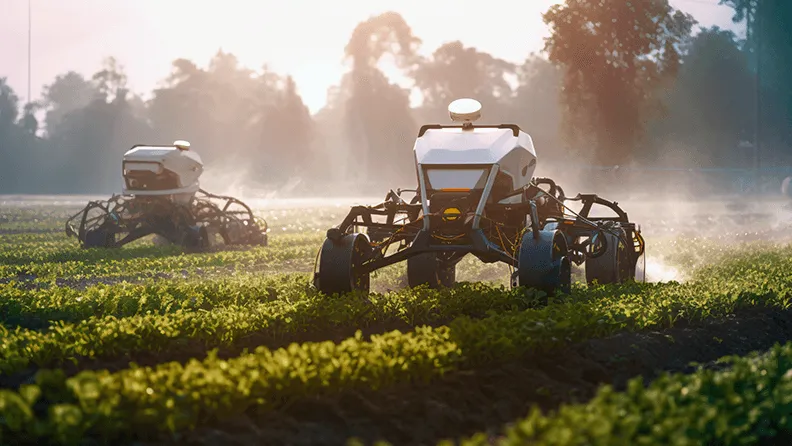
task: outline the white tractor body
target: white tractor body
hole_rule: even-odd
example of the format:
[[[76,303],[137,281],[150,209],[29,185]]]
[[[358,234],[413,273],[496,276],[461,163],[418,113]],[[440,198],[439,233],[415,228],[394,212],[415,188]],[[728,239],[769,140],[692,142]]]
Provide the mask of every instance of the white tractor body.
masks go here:
[[[420,187],[425,191],[449,191],[484,190],[484,195],[489,195],[494,184],[501,191],[508,187],[508,192],[516,191],[524,188],[530,184],[535,170],[537,157],[531,137],[516,126],[481,126],[473,127],[472,122],[481,116],[480,105],[477,101],[460,104],[465,110],[453,110],[458,104],[452,103],[449,109],[452,119],[465,122],[461,127],[448,127],[428,128],[415,140],[414,149]],[[424,192],[423,197],[431,195]]]
[[[494,164],[498,166],[498,171],[509,176],[514,190],[527,186],[531,181],[536,165],[536,155],[532,140],[529,135],[520,130],[515,137],[513,129],[507,128],[477,128],[469,130],[461,128],[428,129],[416,142],[414,148],[417,163],[426,173],[430,188],[434,190],[461,188],[476,189],[484,187],[488,173]]]
[[[180,144],[174,143],[174,146],[136,146],[124,154],[123,160],[124,194],[139,196],[171,196],[177,202],[189,201],[199,189],[199,178],[203,171],[203,164],[199,155],[189,150],[189,143]]]

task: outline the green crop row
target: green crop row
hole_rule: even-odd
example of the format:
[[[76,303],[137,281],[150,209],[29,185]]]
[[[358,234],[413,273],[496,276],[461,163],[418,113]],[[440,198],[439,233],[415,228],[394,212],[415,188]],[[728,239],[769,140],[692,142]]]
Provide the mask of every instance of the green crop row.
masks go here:
[[[482,432],[458,443],[464,446],[496,445],[505,446],[531,444],[552,446],[633,445],[667,445],[690,446],[708,444],[739,445],[753,445],[772,439],[777,441],[771,444],[789,444],[792,427],[792,342],[782,346],[777,345],[765,354],[723,358],[720,362],[730,365],[724,370],[700,369],[692,374],[664,374],[646,387],[640,377],[630,381],[625,392],[614,392],[611,386],[604,386],[588,404],[562,406],[557,412],[545,415],[535,408],[529,416],[506,429],[504,435],[495,441]],[[456,443],[444,440],[440,446],[449,446]],[[783,435],[787,441],[781,441],[777,435]]]
[[[608,334],[619,330],[666,326],[681,318],[692,320],[725,315],[740,307],[769,305],[787,308],[792,292],[792,277],[788,249],[754,256],[746,277],[765,279],[751,283],[740,277],[712,276],[700,282],[688,284],[647,285],[631,284],[620,288],[604,287],[587,292],[592,300],[582,302],[553,304],[541,309],[498,314],[479,320],[461,316],[445,327],[434,328],[420,327],[409,333],[392,332],[364,341],[360,335],[337,344],[330,342],[295,344],[274,351],[261,347],[254,352],[227,361],[211,356],[202,361],[193,360],[186,364],[168,363],[153,367],[134,367],[119,372],[85,371],[71,378],[40,372],[36,386],[24,386],[17,392],[5,391],[0,404],[0,420],[14,419],[13,424],[3,420],[3,436],[12,440],[36,437],[51,437],[63,442],[89,435],[107,439],[157,431],[176,432],[224,416],[231,416],[256,405],[260,410],[275,409],[307,395],[328,394],[358,387],[379,388],[393,383],[432,379],[450,370],[481,366],[491,366],[530,352],[546,352],[560,344]]]
[[[315,335],[331,330],[403,323],[410,326],[441,323],[463,315],[482,316],[486,311],[499,312],[529,308],[531,299],[519,299],[519,294],[481,285],[459,287],[441,292],[406,290],[361,299],[357,296],[329,298],[309,290],[306,276],[294,275],[282,279],[251,277],[214,281],[91,287],[85,293],[60,287],[40,292],[36,300],[21,308],[19,299],[10,298],[1,305],[7,325],[32,325],[41,319],[80,322],[72,324],[57,324],[45,333],[21,329],[5,331],[0,358],[0,370],[10,373],[28,365],[48,366],[73,357],[111,356],[120,353],[165,351],[186,341],[196,341],[205,347],[226,346],[254,332],[274,340],[307,333]],[[707,270],[714,279],[681,285],[672,284],[626,288],[619,294],[594,290],[578,290],[567,300],[561,312],[568,316],[581,312],[571,307],[587,303],[584,311],[604,321],[624,322],[628,328],[670,323],[677,318],[703,318],[722,315],[739,305],[785,305],[790,277],[774,274],[775,269],[741,266],[743,273],[725,281],[720,278],[733,276],[731,263],[741,265],[747,261],[738,258],[727,265]],[[781,260],[767,254],[764,261],[777,266]],[[693,302],[703,304],[695,306],[688,302],[691,295],[699,296]],[[581,327],[595,336],[595,328]],[[768,293],[781,298],[765,298]]]
[[[35,328],[42,321],[81,322],[70,324],[56,324],[44,333],[21,329],[4,331],[0,352],[0,371],[12,373],[29,365],[50,366],[74,357],[110,356],[125,353],[166,351],[188,340],[209,347],[226,346],[254,333],[273,339],[284,339],[307,333],[315,335],[332,330],[402,323],[410,326],[441,323],[463,315],[483,315],[486,311],[499,312],[529,308],[531,299],[518,299],[519,294],[481,285],[460,287],[442,292],[406,290],[361,299],[356,296],[329,298],[311,291],[306,276],[294,275],[282,279],[247,276],[232,279],[196,282],[156,283],[152,285],[121,285],[92,287],[83,292],[66,288],[54,288],[33,293],[10,287],[5,301],[0,303],[0,313],[8,326],[17,325]],[[584,290],[577,292],[565,304],[570,306],[597,299],[602,303],[597,313],[608,315],[608,305],[622,306],[630,298]],[[661,285],[656,291],[650,288],[631,290],[637,296],[650,293],[635,302],[636,308],[623,311],[630,318],[641,317],[642,300],[652,300],[674,285]],[[688,283],[674,293],[673,302],[682,301],[687,289],[704,296],[712,292]],[[744,289],[744,283],[731,284],[733,289]],[[732,272],[726,271],[717,277],[728,277]],[[721,282],[710,282],[711,286],[721,287]],[[779,282],[773,289],[780,289],[784,284]],[[743,277],[754,270],[744,269]],[[577,314],[571,308],[566,314]],[[759,283],[766,279],[754,278]]]
[[[79,248],[74,240],[65,239],[61,237],[60,239],[45,241],[32,240],[27,242],[7,241],[0,246],[0,263],[6,267],[39,264],[69,262],[92,262],[97,260],[108,261],[119,261],[147,257],[175,256],[180,254],[184,251],[178,246],[174,245],[156,246],[152,244],[140,242],[135,242],[122,249],[87,250]]]
[[[125,317],[151,312],[161,314],[179,310],[202,309],[206,310],[228,303],[231,295],[236,305],[243,305],[248,301],[256,301],[267,295],[274,296],[272,289],[273,283],[269,276],[263,278],[261,273],[246,272],[239,267],[229,279],[229,270],[215,266],[216,272],[209,268],[202,268],[188,274],[181,272],[176,275],[177,279],[166,281],[140,278],[138,283],[121,282],[112,284],[97,284],[78,289],[67,286],[46,286],[39,288],[22,288],[15,282],[0,285],[0,320],[8,327],[20,326],[31,329],[45,328],[54,322],[77,322],[93,316],[100,317],[106,316]],[[472,258],[461,262],[457,277],[461,280],[478,281],[492,279],[502,283],[508,275],[507,270],[483,266]],[[400,264],[379,271],[374,282],[376,288],[381,291],[403,289],[406,285],[404,264]],[[300,282],[289,289],[302,293],[307,291],[308,277],[302,274]],[[285,271],[282,263],[277,271]]]
[[[81,290],[64,287],[54,287],[30,290],[21,289],[13,284],[0,284],[0,320],[8,327],[19,326],[32,329],[45,328],[55,322],[77,322],[93,317],[113,316],[119,318],[138,315],[171,313],[180,310],[212,310],[220,306],[245,305],[252,302],[271,301],[277,299],[291,301],[303,297],[307,288],[307,281],[304,275],[297,274],[259,277],[247,274],[237,276],[198,281],[190,280],[162,281],[139,284],[124,283],[112,285],[97,285]]]
[[[32,364],[41,367],[50,367],[70,359],[82,357],[109,357],[143,352],[152,353],[175,351],[186,342],[196,343],[205,348],[228,346],[252,334],[279,342],[286,341],[302,334],[319,335],[341,329],[349,332],[357,328],[400,324],[412,326],[442,323],[463,315],[483,317],[490,312],[518,311],[530,307],[535,300],[527,298],[517,290],[509,291],[480,284],[465,284],[445,291],[414,289],[381,295],[329,297],[307,289],[306,278],[284,281],[278,293],[271,287],[275,279],[254,279],[247,281],[248,287],[233,298],[226,299],[223,305],[213,308],[186,308],[163,314],[138,314],[128,317],[92,317],[75,324],[56,324],[44,332],[23,329],[9,330],[0,328],[0,372],[10,374],[24,369]],[[256,291],[269,291],[270,297],[261,302],[254,298]]]
[[[119,260],[133,259],[142,255],[175,255],[184,251],[179,245],[166,245],[158,246],[145,239],[141,239],[119,249],[81,249],[76,239],[70,238],[63,234],[46,233],[40,234],[23,233],[11,235],[0,235],[0,264],[17,265],[55,261],[59,262],[68,261]],[[304,232],[300,233],[284,233],[273,239],[275,249],[286,246],[312,244],[321,239],[322,234]],[[203,253],[207,255],[212,253]]]
[[[281,236],[267,247],[250,248],[203,253],[185,254],[178,248],[173,246],[159,247],[145,246],[137,248],[125,248],[114,250],[97,249],[62,251],[39,254],[33,249],[14,254],[17,260],[6,258],[0,266],[0,278],[21,275],[34,277],[40,281],[53,281],[58,278],[82,278],[122,276],[147,272],[156,273],[179,271],[190,268],[234,266],[240,268],[269,265],[278,265],[282,263],[297,260],[312,266],[318,248],[321,244],[323,234],[293,234]],[[146,253],[149,257],[138,257]],[[156,258],[151,256],[157,252]]]
[[[57,232],[23,232],[11,234],[4,234],[0,236],[0,251],[5,255],[6,250],[18,248],[28,249],[43,245],[49,250],[66,249],[73,247],[73,239],[69,239],[62,230]]]

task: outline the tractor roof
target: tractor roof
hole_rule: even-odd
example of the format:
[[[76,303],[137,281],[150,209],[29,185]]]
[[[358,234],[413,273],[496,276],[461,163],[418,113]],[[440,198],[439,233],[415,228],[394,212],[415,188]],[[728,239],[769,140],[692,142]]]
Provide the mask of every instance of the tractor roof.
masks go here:
[[[414,150],[418,164],[432,164],[455,165],[465,164],[480,165],[489,165],[498,163],[511,152],[515,150],[525,150],[535,157],[535,150],[530,136],[521,130],[515,125],[477,126],[465,128],[458,126],[425,125],[421,129],[415,143]]]
[[[138,161],[163,162],[166,158],[173,157],[184,156],[200,163],[202,162],[200,157],[197,153],[179,148],[174,145],[136,145],[124,154],[124,159],[130,161]]]

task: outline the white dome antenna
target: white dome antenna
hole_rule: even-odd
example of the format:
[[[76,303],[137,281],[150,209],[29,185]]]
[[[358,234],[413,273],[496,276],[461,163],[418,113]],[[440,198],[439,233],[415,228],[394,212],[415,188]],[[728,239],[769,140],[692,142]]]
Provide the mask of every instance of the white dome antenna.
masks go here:
[[[174,141],[173,146],[179,149],[180,150],[186,151],[190,149],[190,145],[191,146],[189,142],[184,140],[176,140],[178,141]]]
[[[463,128],[472,128],[474,121],[478,120],[481,116],[481,112],[482,106],[480,102],[474,99],[468,98],[462,98],[454,101],[447,107],[452,121],[457,122],[462,122]]]

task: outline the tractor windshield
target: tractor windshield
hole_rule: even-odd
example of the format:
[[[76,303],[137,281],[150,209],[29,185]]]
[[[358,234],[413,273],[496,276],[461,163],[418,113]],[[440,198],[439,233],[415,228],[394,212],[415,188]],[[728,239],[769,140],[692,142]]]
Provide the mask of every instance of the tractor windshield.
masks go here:
[[[457,190],[462,189],[466,190],[477,189],[483,189],[486,183],[488,169],[480,168],[439,168],[434,167],[426,169],[427,179],[428,183],[427,188],[431,190]]]

